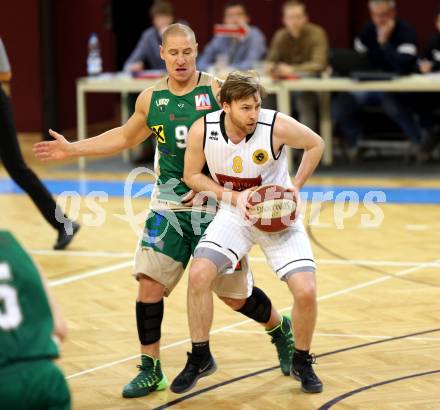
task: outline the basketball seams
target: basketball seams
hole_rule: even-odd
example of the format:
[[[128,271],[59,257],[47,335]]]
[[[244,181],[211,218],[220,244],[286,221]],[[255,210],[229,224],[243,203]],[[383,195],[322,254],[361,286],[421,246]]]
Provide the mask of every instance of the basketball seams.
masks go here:
[[[250,194],[248,198],[248,204],[251,206],[249,212],[255,220],[254,225],[257,229],[267,233],[278,233],[283,231],[293,224],[296,210],[296,202],[293,197],[283,197],[286,193],[290,192],[281,186],[273,184],[268,184],[255,188]],[[268,197],[268,194],[273,197]],[[274,198],[275,194],[278,197]],[[288,202],[291,202],[290,207]]]

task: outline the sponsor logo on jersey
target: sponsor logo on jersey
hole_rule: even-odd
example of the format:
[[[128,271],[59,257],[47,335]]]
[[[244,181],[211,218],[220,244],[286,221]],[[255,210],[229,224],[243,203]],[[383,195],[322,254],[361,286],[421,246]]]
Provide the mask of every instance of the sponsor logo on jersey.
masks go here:
[[[233,165],[232,167],[234,172],[237,173],[242,173],[243,171],[243,161],[241,157],[239,156],[235,156],[233,159]]]
[[[185,122],[190,120],[190,117],[188,116],[177,116],[174,114],[170,114],[169,116],[169,120],[172,121],[181,121]]]
[[[177,104],[179,108],[183,109],[185,105],[183,104],[185,103],[179,103]]]
[[[254,151],[252,159],[254,163],[258,165],[262,165],[266,163],[269,157],[269,155],[266,150],[261,149]]]
[[[262,181],[261,174],[254,178],[243,178],[226,175],[216,173],[216,176],[220,184],[223,186],[229,185],[233,189],[238,191],[242,191],[247,189],[261,185]]]
[[[216,131],[211,131],[209,138],[211,140],[219,141],[218,140],[218,134],[220,134]]]
[[[161,145],[157,147],[160,155],[168,156],[172,157],[176,157],[176,155],[172,153],[169,149],[165,148]]]
[[[156,105],[162,113],[163,112],[164,112],[166,107],[169,103],[170,100],[167,98],[160,98],[155,101]]]
[[[167,141],[166,140],[164,130],[164,126],[162,125],[152,125],[151,128],[154,134],[157,139],[158,143],[163,144]]]
[[[196,109],[197,111],[204,110],[208,110],[212,109],[212,106],[210,100],[209,94],[205,93],[207,94],[200,94],[195,96],[195,101]]]

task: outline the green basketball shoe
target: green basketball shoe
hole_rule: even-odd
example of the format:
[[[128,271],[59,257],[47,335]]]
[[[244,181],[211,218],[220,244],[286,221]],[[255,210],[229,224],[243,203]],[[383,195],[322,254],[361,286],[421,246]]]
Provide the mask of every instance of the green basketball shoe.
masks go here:
[[[144,396],[150,394],[151,392],[163,390],[168,386],[168,381],[161,369],[160,360],[143,354],[141,357],[141,365],[137,366],[140,370],[138,375],[129,383],[125,385],[122,392],[122,396],[126,398],[134,398]]]
[[[291,322],[289,318],[285,316],[282,316],[282,320],[280,324],[274,328],[270,330],[266,330],[267,334],[271,336],[271,342],[275,344],[279,360],[282,373],[286,376],[290,375],[290,370],[292,359],[294,347],[294,343],[292,335]]]

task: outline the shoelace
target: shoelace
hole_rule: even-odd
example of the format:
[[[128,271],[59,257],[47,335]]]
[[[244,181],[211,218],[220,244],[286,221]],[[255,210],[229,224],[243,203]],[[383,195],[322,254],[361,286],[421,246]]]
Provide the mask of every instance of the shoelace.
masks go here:
[[[288,354],[289,353],[293,351],[293,342],[291,342],[282,338],[277,338],[279,339],[272,338],[271,343],[276,345],[276,347],[279,347],[287,350]],[[280,339],[282,342],[282,346],[279,346]],[[278,342],[278,346],[277,344]],[[279,348],[278,350],[280,350]]]
[[[307,360],[306,358],[308,364],[312,365],[313,364],[317,364],[316,359],[316,357],[314,353],[311,353],[307,358]]]
[[[312,364],[317,364],[315,354],[311,353],[306,359],[306,365],[303,369],[302,372],[313,380],[317,382],[318,378],[314,372],[313,367],[312,369]]]
[[[287,340],[284,334],[281,337],[281,335],[277,337],[272,336],[271,343],[276,345],[278,354],[279,355],[284,352],[280,352],[280,350],[283,349],[287,350],[287,353],[290,354],[293,350],[293,342],[290,338],[288,339]],[[277,342],[278,344],[280,341],[282,342],[280,347],[281,349],[278,348]]]
[[[158,381],[158,377],[155,371],[154,370],[154,368],[141,365],[137,365],[137,367],[140,371],[140,373],[136,377],[134,381],[134,383],[138,385],[140,387],[144,387],[148,386],[149,387]],[[148,374],[145,378],[144,371],[150,370],[148,369],[153,369],[153,373]]]

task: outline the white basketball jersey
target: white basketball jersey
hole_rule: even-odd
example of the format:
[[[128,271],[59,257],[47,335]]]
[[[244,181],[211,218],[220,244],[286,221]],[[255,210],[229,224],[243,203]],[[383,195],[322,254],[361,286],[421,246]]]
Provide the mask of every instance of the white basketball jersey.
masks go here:
[[[281,151],[275,154],[272,141],[274,124],[277,112],[272,110],[261,109],[256,129],[239,143],[235,145],[228,137],[224,125],[225,114],[223,110],[213,112],[206,115],[204,119],[205,123],[204,148],[207,163],[211,176],[215,181],[223,186],[228,183],[232,185],[233,189],[240,191],[253,187],[266,184],[275,184],[286,187],[293,187],[288,171],[288,165],[285,146],[281,146]]]

